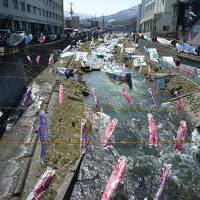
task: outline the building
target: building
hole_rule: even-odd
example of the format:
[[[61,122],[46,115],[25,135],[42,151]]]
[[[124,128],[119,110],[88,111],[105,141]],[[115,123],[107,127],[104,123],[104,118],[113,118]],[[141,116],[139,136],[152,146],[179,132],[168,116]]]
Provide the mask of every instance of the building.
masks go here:
[[[30,30],[33,34],[38,32],[42,32],[46,34],[59,34],[63,33],[64,27],[63,0],[0,0],[0,29],[24,30]]]
[[[200,45],[200,1],[198,0],[183,0],[179,1],[174,5],[175,13],[177,13],[177,25],[176,29],[177,33],[177,38],[180,40],[194,44]]]
[[[69,28],[78,29],[80,26],[80,20],[79,16],[74,16],[66,18],[65,19],[65,28]]]
[[[174,33],[176,29],[176,19],[174,13],[174,7],[173,5],[178,1],[176,0],[142,0],[140,7],[139,5],[139,10],[138,31],[142,33],[147,33],[153,35],[166,35],[170,33]]]

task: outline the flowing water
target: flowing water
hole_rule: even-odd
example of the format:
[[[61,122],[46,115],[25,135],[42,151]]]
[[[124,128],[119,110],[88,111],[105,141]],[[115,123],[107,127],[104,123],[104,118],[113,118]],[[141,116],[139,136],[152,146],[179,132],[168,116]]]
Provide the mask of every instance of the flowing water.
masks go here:
[[[174,152],[174,144],[177,131],[179,126],[180,120],[185,120],[174,110],[152,111],[158,127],[159,143],[158,147],[152,147],[148,145],[149,128],[147,115],[151,110],[151,100],[147,91],[152,85],[149,81],[145,81],[145,77],[136,71],[132,71],[133,89],[129,90],[127,84],[119,85],[115,84],[110,81],[104,72],[94,72],[86,74],[84,78],[89,88],[95,88],[98,98],[99,96],[100,105],[104,113],[119,120],[117,128],[113,133],[110,140],[119,142],[126,141],[126,143],[113,144],[113,148],[104,150],[100,144],[92,144],[92,142],[99,142],[103,129],[94,131],[90,141],[92,141],[84,158],[76,185],[75,185],[71,199],[74,200],[97,200],[101,199],[104,189],[109,178],[119,157],[123,155],[127,157],[129,161],[124,179],[123,184],[120,184],[113,198],[119,200],[143,200],[146,198],[149,200],[153,199],[159,187],[159,182],[160,170],[163,164],[172,164],[172,172],[163,194],[163,200],[196,200],[200,199],[200,164],[197,159],[196,154],[198,150],[198,146],[190,142],[199,140],[200,136],[198,132],[188,128],[184,147],[181,153]],[[125,87],[129,94],[136,102],[132,105],[128,105],[120,91],[120,87]],[[156,100],[159,106],[170,98],[159,91]],[[94,99],[90,96],[86,98],[86,107],[94,107]],[[165,145],[161,141],[169,141]]]

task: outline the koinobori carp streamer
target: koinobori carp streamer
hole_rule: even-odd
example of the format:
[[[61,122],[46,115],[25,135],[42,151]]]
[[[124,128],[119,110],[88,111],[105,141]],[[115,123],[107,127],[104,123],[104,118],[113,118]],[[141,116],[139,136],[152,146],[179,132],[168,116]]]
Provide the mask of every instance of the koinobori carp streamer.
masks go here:
[[[26,56],[29,64],[32,64],[32,61],[29,55]]]
[[[31,100],[32,90],[32,86],[28,86],[26,93],[23,100],[22,105],[23,109],[27,109],[30,104],[29,104],[32,99]]]
[[[96,108],[99,108],[99,100],[96,94],[96,92],[94,88],[92,88],[92,95],[94,99]]]
[[[133,99],[131,98],[125,88],[123,88],[122,87],[121,92],[124,96],[128,103],[129,105],[130,103],[130,105],[134,103]]]
[[[103,133],[102,138],[103,147],[105,148],[109,147],[108,143],[109,139],[116,127],[118,123],[118,120],[116,119],[114,119],[108,123]]]
[[[168,179],[171,173],[171,167],[173,166],[169,165],[165,165],[167,166],[162,167],[160,174],[160,186],[158,192],[157,192],[155,197],[154,200],[161,200],[162,195]]]
[[[47,119],[44,111],[41,111],[39,115],[39,136],[41,144],[40,160],[41,158],[42,162],[45,158],[46,153],[47,149],[48,133]]]
[[[49,167],[48,167],[46,171],[44,173],[40,178],[36,185],[35,185],[33,190],[29,195],[26,200],[41,200],[44,195],[46,192],[56,172],[55,170]]]
[[[102,197],[101,200],[110,200],[112,197],[117,188],[118,184],[122,181],[125,175],[126,171],[127,163],[128,163],[128,159],[125,157],[120,157],[116,164],[115,165],[114,169],[111,176],[110,177],[106,186]]]
[[[185,138],[186,132],[187,126],[186,128],[186,123],[185,121],[181,121],[180,124],[179,128],[177,132],[176,140],[175,149],[177,151],[181,151],[183,147],[183,145]]]
[[[148,91],[150,95],[154,109],[155,108],[157,107],[157,104],[154,96],[151,88],[149,88]]]
[[[37,55],[36,60],[36,64],[39,65],[40,63],[40,57],[41,56]]]
[[[64,88],[63,84],[60,84],[59,89],[59,99],[58,100],[60,105],[64,105]]]
[[[87,125],[87,120],[83,119],[81,122],[80,137],[80,153],[82,156],[85,152],[86,154],[88,144],[88,140]]]
[[[177,100],[176,103],[176,107],[177,111],[184,111],[184,105],[183,100],[180,96],[178,92],[175,92]]]
[[[157,133],[157,127],[155,121],[155,120],[152,114],[148,114],[149,128],[149,143],[150,145],[154,145],[157,146],[158,142],[157,143],[158,138]]]

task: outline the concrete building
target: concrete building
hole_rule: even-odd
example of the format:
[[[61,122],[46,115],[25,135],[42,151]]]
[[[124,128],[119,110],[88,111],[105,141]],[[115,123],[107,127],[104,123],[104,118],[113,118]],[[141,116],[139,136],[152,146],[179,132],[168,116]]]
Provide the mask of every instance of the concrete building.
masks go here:
[[[30,30],[33,34],[38,32],[42,32],[46,34],[59,34],[63,33],[64,27],[63,0],[0,0],[0,29],[25,30]]]
[[[174,9],[173,5],[178,1],[176,0],[142,0],[141,4],[139,7],[139,12],[138,31],[142,33],[148,33],[152,35],[165,35],[169,33],[174,33],[176,29],[176,19],[174,13]]]

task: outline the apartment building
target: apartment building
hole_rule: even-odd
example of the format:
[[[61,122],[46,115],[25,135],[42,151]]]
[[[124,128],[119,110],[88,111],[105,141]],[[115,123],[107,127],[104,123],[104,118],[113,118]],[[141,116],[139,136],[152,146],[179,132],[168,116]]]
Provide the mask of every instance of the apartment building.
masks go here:
[[[59,34],[63,33],[64,27],[64,19],[63,0],[0,0],[0,29],[24,30],[30,30],[33,34],[38,32],[42,32],[46,34]]]
[[[174,4],[175,4],[177,0],[142,0],[141,5],[137,8],[139,8],[138,32],[144,33],[148,33],[152,35],[162,35],[175,32],[176,28],[176,21],[177,21],[174,8]]]

